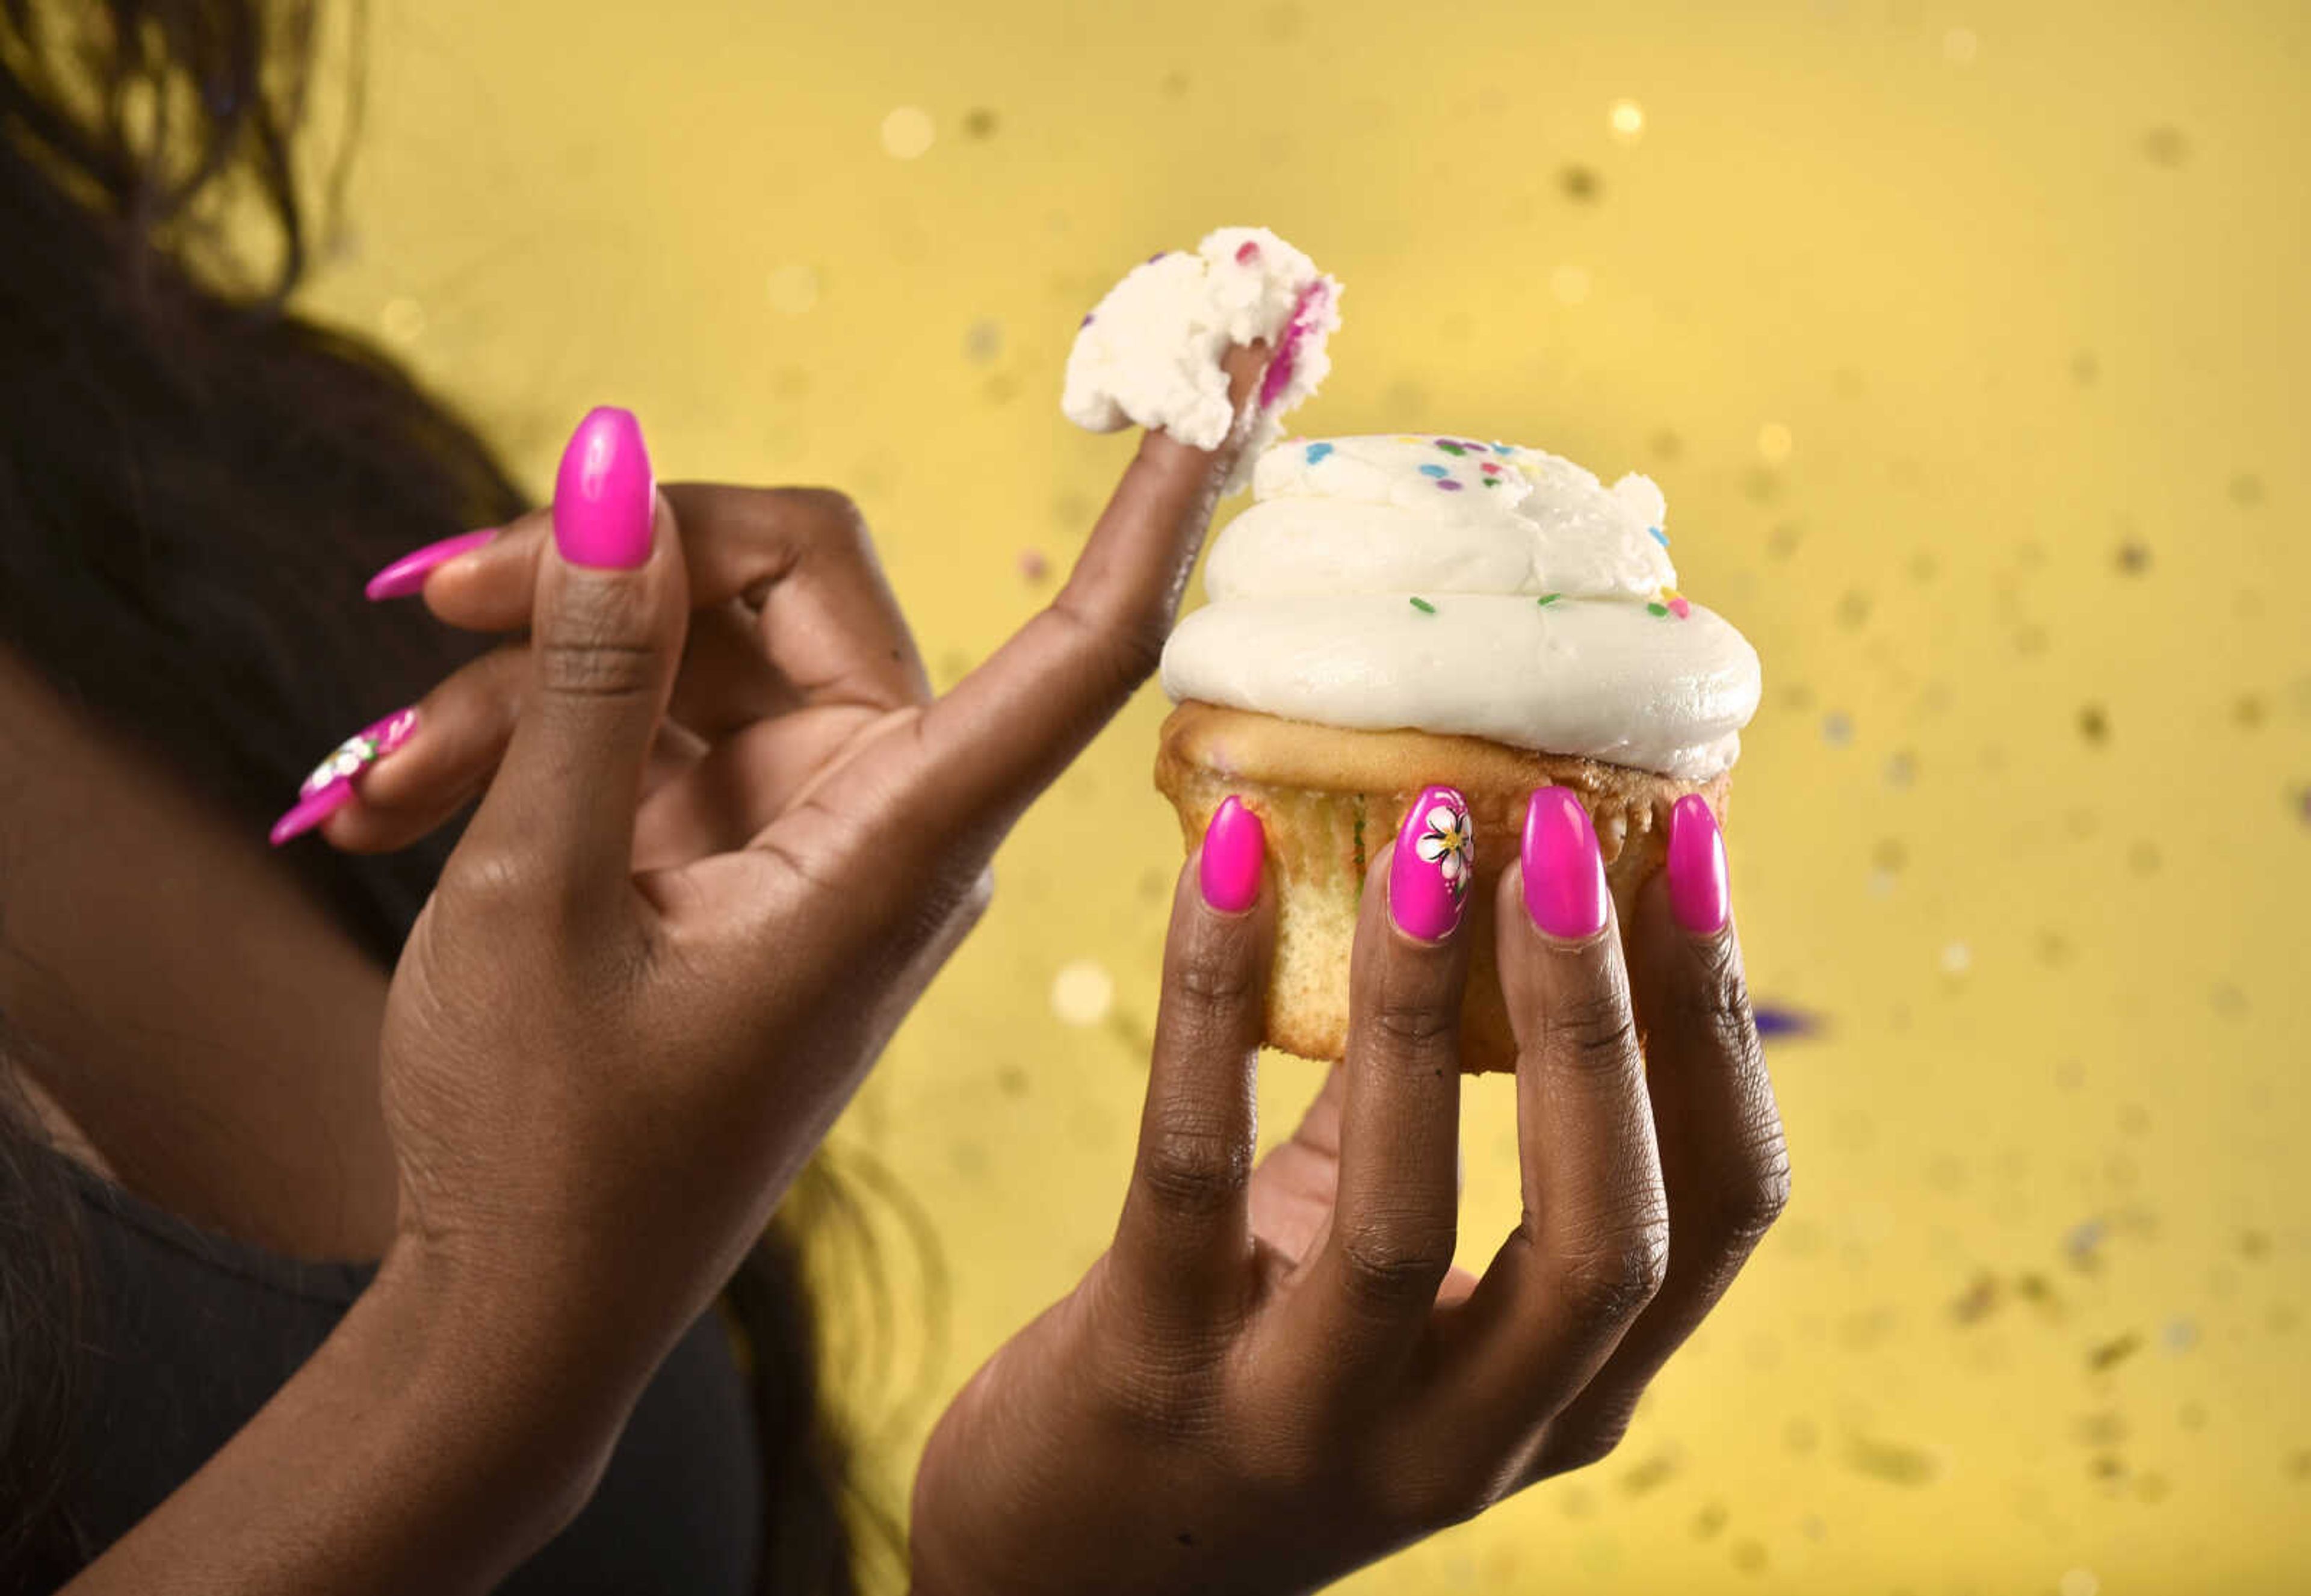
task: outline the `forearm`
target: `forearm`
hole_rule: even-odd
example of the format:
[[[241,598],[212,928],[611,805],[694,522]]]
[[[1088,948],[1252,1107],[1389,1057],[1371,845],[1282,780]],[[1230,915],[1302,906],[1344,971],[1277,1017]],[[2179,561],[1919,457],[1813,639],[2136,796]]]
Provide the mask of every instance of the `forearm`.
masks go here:
[[[74,1596],[157,1590],[352,1596],[360,1592],[484,1592],[556,1533],[589,1496],[646,1373],[645,1362],[575,1340],[569,1321],[507,1288],[477,1289],[437,1261],[406,1254],[390,1259],[330,1339],[225,1447],[66,1589]]]

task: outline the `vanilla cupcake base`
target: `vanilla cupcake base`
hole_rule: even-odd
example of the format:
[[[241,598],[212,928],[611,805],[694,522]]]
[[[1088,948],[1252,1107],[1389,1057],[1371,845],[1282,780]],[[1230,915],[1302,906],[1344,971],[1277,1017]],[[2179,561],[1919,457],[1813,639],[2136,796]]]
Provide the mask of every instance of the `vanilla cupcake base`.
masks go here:
[[[1466,796],[1476,829],[1476,869],[1467,911],[1473,946],[1461,1025],[1462,1068],[1469,1072],[1513,1070],[1515,1054],[1494,955],[1494,905],[1501,873],[1517,853],[1529,794],[1551,784],[1574,790],[1592,816],[1616,905],[1626,919],[1637,887],[1663,861],[1668,807],[1683,795],[1699,792],[1723,820],[1731,772],[1692,782],[1576,756],[1531,752],[1482,739],[1408,731],[1348,731],[1191,701],[1181,703],[1162,728],[1156,783],[1178,809],[1187,846],[1192,851],[1221,802],[1234,795],[1260,815],[1266,831],[1268,878],[1277,897],[1278,933],[1267,1018],[1267,1044],[1305,1058],[1337,1060],[1344,1056],[1348,1016],[1350,957],[1366,867],[1395,836],[1408,807],[1427,784],[1450,782]]]

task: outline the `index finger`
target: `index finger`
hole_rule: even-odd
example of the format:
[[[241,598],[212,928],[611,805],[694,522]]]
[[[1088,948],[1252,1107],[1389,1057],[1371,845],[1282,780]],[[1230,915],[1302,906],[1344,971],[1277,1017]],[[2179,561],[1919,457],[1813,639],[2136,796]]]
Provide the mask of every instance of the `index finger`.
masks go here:
[[[1239,417],[1237,430],[1216,450],[1197,449],[1158,432],[1147,432],[1061,592],[990,658],[925,712],[915,740],[920,772],[935,776],[946,813],[968,823],[1006,822],[1061,771],[1155,669],[1216,503],[1243,443],[1244,413],[1266,368],[1267,345],[1257,344],[1232,349],[1225,362]]]

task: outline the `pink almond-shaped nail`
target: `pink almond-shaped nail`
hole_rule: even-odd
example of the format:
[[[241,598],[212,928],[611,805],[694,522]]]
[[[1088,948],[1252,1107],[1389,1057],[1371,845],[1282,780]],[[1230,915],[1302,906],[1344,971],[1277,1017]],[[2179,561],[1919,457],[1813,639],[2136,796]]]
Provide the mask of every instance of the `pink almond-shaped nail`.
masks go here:
[[[556,545],[562,557],[572,564],[599,569],[634,569],[650,558],[654,524],[654,473],[637,419],[629,410],[602,406],[589,412],[575,431],[560,461],[553,507]]]
[[[1730,920],[1730,882],[1721,827],[1706,800],[1696,793],[1679,797],[1672,807],[1667,845],[1667,874],[1671,906],[1678,922],[1690,934],[1707,937],[1722,931]]]
[[[277,848],[315,828],[351,801],[354,795],[352,781],[339,779],[300,798],[299,801],[275,823],[269,833],[270,844]]]
[[[1435,785],[1426,788],[1406,815],[1397,838],[1389,874],[1389,911],[1396,926],[1406,934],[1424,941],[1439,941],[1453,933],[1462,920],[1475,867],[1473,824],[1464,796],[1451,786]]]
[[[368,600],[381,601],[413,596],[422,591],[432,571],[462,554],[488,544],[496,535],[495,528],[464,533],[431,543],[398,558],[370,578],[363,589]]]
[[[1529,801],[1521,849],[1523,899],[1531,920],[1545,935],[1568,942],[1584,940],[1603,929],[1608,913],[1607,887],[1599,845],[1590,815],[1577,797],[1567,789],[1554,786],[1536,789]]]
[[[1206,903],[1221,913],[1236,914],[1250,910],[1259,897],[1265,849],[1264,828],[1257,815],[1232,795],[1224,801],[1208,826],[1199,862],[1199,885]]]

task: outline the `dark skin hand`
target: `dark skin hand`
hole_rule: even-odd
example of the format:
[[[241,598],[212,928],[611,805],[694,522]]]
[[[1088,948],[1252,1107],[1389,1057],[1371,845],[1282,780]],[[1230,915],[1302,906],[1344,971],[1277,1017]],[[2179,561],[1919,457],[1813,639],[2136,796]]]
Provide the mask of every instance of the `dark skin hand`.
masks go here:
[[[1435,945],[1404,935],[1386,912],[1389,853],[1367,876],[1355,955],[1347,1056],[1295,1136],[1254,1170],[1253,1077],[1273,932],[1272,898],[1230,916],[1203,901],[1192,859],[1176,894],[1138,1164],[1113,1245],[1076,1289],[995,1355],[947,1411],[924,1455],[913,1500],[914,1588],[924,1596],[1051,1592],[1276,1593],[1310,1591],[1549,1476],[1596,1461],[1617,1443],[1646,1383],[1719,1299],[1787,1197],[1787,1158],[1731,929],[1697,937],[1679,928],[1658,875],[1640,893],[1631,924],[1569,944],[1543,934],[1525,911],[1517,865],[1502,880],[1496,907],[1503,984],[1516,1030],[1524,1216],[1480,1280],[1455,1270],[1460,1015],[1467,925]]]
[[[826,493],[674,487],[638,504],[633,569],[572,563],[545,516],[432,573],[426,599],[447,621],[528,633],[450,678],[423,702],[414,739],[363,776],[362,799],[327,823],[341,846],[388,847],[440,822],[477,789],[482,802],[406,946],[386,1003],[379,1080],[397,1180],[395,1234],[376,1280],[319,1351],[221,1452],[68,1587],[74,1592],[484,1592],[582,1505],[650,1371],[722,1286],[903,1014],[985,902],[988,858],[1010,824],[1153,669],[1235,445],[1204,452],[1149,434],[1057,599],[966,680],[936,701],[855,512]],[[1255,346],[1227,362],[1239,406],[1256,387],[1266,353]]]

